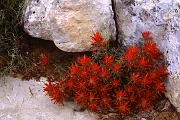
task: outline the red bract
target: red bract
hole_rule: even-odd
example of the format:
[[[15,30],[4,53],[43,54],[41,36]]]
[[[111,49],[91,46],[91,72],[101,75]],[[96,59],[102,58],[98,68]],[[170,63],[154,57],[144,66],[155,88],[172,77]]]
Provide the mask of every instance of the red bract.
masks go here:
[[[164,58],[162,54],[153,41],[149,41],[150,36],[150,32],[146,32],[142,33],[144,40],[145,38],[144,44],[136,47],[134,45],[130,45],[124,53],[119,54],[115,48],[110,49],[104,47],[104,39],[98,31],[91,37],[94,42],[95,51],[93,51],[91,56],[83,55],[85,56],[78,57],[77,61],[69,67],[69,69],[65,77],[65,79],[55,83],[51,82],[45,85],[44,90],[50,97],[52,101],[61,103],[65,100],[69,98],[73,99],[76,102],[82,107],[92,111],[97,111],[101,110],[107,112],[118,111],[122,115],[126,115],[131,112],[138,112],[152,108],[154,104],[165,90],[164,82],[167,78],[167,67],[164,62],[162,58]]]
[[[103,96],[102,98],[103,106],[107,107],[111,106],[112,102],[111,104],[112,100],[111,98],[107,96]]]
[[[93,36],[91,36],[91,38],[94,43],[99,43],[103,42],[104,38],[102,36],[100,32],[96,32],[96,34],[95,32]]]
[[[60,84],[52,84],[52,82],[47,82],[49,83],[46,83],[44,87],[44,91],[48,93],[51,98],[51,101],[54,101],[54,103],[59,103],[57,102],[63,103],[64,99],[66,95],[64,94],[63,89],[58,85]]]
[[[152,108],[153,106],[151,102],[146,98],[141,98],[139,105],[139,108],[145,111],[148,109]]]
[[[139,84],[140,82],[141,84],[139,74],[134,72],[132,73],[130,73],[130,78],[134,81]]]
[[[149,78],[149,76],[147,75],[145,75],[141,77],[141,84],[144,86],[149,86],[152,82]]]
[[[99,110],[100,108],[99,104],[98,103],[93,101],[94,102],[90,102],[88,105],[88,109],[91,110],[96,111],[94,110]]]
[[[84,80],[80,79],[78,80],[77,80],[75,84],[76,84],[74,88],[76,90],[87,90],[86,87],[86,82]]]
[[[78,71],[80,72],[79,75],[80,76],[85,76],[86,75],[88,71],[85,69],[80,70],[82,71]]]
[[[116,80],[118,79],[113,79],[110,83],[111,86],[115,88],[116,88],[121,84],[121,80],[120,79]]]
[[[76,74],[78,72],[78,68],[77,64],[72,64],[70,68],[69,69],[70,73],[72,74]]]
[[[100,67],[97,63],[93,63],[92,65],[91,63],[91,67],[93,71],[98,71]]]
[[[147,31],[143,32],[142,31],[142,35],[144,39],[149,38],[151,34],[151,32]]]
[[[163,82],[159,81],[156,81],[156,85],[155,90],[156,88],[157,93],[163,93],[161,92],[165,91],[165,87]]]
[[[120,72],[120,68],[121,68],[119,63],[117,61],[115,64],[114,62],[113,68],[113,72]]]
[[[107,94],[110,90],[110,89],[109,85],[100,85],[98,89],[99,89],[99,93],[100,91],[102,95],[103,94],[104,96],[105,92]]]
[[[167,68],[164,66],[159,66],[158,68],[157,66],[158,73],[161,75],[167,74]]]
[[[128,96],[126,92],[122,90],[119,90],[115,92],[115,96],[117,101],[122,102],[120,101],[128,100]]]
[[[124,55],[125,58],[130,61],[135,59],[135,56],[138,52],[139,51],[138,48],[137,48],[133,45],[129,46],[129,47]]]
[[[146,42],[144,45],[144,49],[145,53],[146,53],[156,59],[160,57],[159,52],[160,52],[156,45],[156,43],[152,41],[148,41],[150,42]]]
[[[141,57],[138,62],[139,65],[143,67],[151,66],[150,63],[145,57]]]
[[[113,56],[111,55],[105,54],[104,57],[104,62],[105,64],[109,64],[113,62],[114,60]]]
[[[72,78],[68,79],[67,80],[65,83],[64,88],[68,88],[68,87],[72,88],[74,85],[74,83],[72,82],[74,82]]]
[[[78,63],[82,65],[86,65],[90,63],[91,59],[91,58],[85,55],[83,56],[78,58]]]
[[[98,103],[98,99],[96,95],[94,93],[90,92],[88,96],[88,108],[91,110],[96,110],[100,109],[100,107]]]
[[[152,71],[149,73],[149,78],[151,79],[155,79],[159,77],[159,72],[156,70]]]
[[[107,68],[102,68],[100,74],[102,77],[108,77],[109,73],[109,70],[105,69]]]
[[[44,68],[47,64],[49,60],[48,56],[44,54],[41,54],[39,58],[40,66]]]
[[[91,85],[96,86],[98,81],[98,80],[97,76],[92,75],[90,76],[89,77],[89,85]]]
[[[46,92],[50,92],[54,89],[53,88],[52,82],[47,82],[49,83],[45,83],[43,88],[45,89],[42,91]]]
[[[130,110],[128,106],[128,102],[119,102],[117,106],[116,107],[118,111],[119,109],[120,114],[124,115],[125,114],[129,112]]]
[[[85,91],[84,91],[78,90],[80,91],[76,91],[75,96],[75,101],[80,104],[83,105],[87,104],[87,95]]]

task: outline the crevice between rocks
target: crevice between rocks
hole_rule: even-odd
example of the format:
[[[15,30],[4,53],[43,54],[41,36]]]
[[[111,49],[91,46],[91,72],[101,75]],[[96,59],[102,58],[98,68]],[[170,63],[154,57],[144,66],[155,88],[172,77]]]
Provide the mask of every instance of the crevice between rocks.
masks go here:
[[[115,7],[116,7],[116,2],[113,0],[111,0],[113,13],[114,13],[114,17],[113,18],[115,22],[116,34],[116,40],[114,40],[118,42],[119,30],[117,20],[117,15]]]
[[[119,29],[118,17],[118,13],[116,8],[117,6],[117,2],[119,2],[115,0],[111,0],[113,13],[114,13],[114,18],[113,18],[115,22],[116,32],[116,38],[115,43],[116,41],[117,46],[123,50],[124,50],[125,46],[124,47],[122,35],[121,32],[122,34],[120,27]]]

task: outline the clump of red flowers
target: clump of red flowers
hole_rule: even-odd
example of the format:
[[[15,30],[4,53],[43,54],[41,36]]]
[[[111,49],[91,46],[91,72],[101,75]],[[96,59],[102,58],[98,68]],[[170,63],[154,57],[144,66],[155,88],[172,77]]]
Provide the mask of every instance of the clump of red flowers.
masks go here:
[[[126,115],[131,112],[135,112],[144,111],[153,107],[155,102],[162,94],[165,90],[164,82],[167,78],[167,68],[163,61],[164,59],[162,54],[156,45],[155,41],[147,41],[141,46],[130,45],[124,53],[118,54],[114,51],[119,48],[107,48],[105,40],[99,32],[96,32],[91,38],[93,42],[93,51],[92,56],[85,55],[78,58],[76,62],[70,66],[65,80],[55,83],[50,82],[45,85],[44,89],[55,103],[59,102],[62,103],[68,98],[71,98],[81,106],[88,109],[93,111],[114,112],[118,112],[122,115]],[[150,36],[150,32],[142,32],[143,40]]]

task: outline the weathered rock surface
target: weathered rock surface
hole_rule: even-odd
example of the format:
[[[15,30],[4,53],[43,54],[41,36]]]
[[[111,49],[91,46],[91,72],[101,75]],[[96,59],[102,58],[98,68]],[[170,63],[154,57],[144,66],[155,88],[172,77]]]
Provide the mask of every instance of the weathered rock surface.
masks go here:
[[[132,43],[136,43],[140,41],[141,33],[141,32],[146,31],[151,31],[157,43],[159,48],[163,51],[166,57],[166,58],[170,64],[168,68],[170,75],[169,80],[166,85],[166,89],[167,89],[166,95],[177,109],[180,113],[180,1],[178,0],[113,0],[115,4],[116,17],[118,26],[118,31],[119,33],[118,38],[124,45],[128,45]]]
[[[81,112],[75,112],[73,109],[77,106],[72,103],[65,103],[64,107],[57,104],[56,105],[51,102],[48,96],[45,96],[45,93],[43,93],[43,84],[44,80],[42,78],[38,83],[34,80],[27,81],[23,81],[19,79],[8,77],[4,80],[0,79],[0,120],[96,120],[97,116],[87,111]]]
[[[111,35],[115,38],[115,23],[113,18],[114,16],[112,8],[111,0],[28,0],[25,10],[24,15],[24,28],[27,33],[31,36],[48,40],[53,40],[56,46],[63,51],[74,52],[88,51],[91,46],[90,36],[97,31],[103,31],[107,35]]]

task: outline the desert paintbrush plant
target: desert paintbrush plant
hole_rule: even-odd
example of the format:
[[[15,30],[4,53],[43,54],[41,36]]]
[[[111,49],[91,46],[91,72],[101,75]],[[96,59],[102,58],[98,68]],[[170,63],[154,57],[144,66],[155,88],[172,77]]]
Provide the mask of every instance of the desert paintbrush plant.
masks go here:
[[[101,35],[101,33],[97,32],[91,37],[93,44],[93,52],[92,56],[87,56],[85,55],[78,58],[76,62],[69,67],[69,71],[67,72],[66,79],[59,82],[54,83],[50,81],[44,86],[44,91],[50,96],[51,100],[55,103],[62,103],[68,98],[72,98],[76,102],[82,107],[92,111],[113,112],[118,112],[122,115],[126,115],[135,112],[144,111],[153,107],[155,102],[162,94],[165,90],[164,82],[167,78],[167,68],[163,61],[164,61],[163,55],[157,47],[155,42],[151,38],[151,40],[146,41],[146,39],[150,39],[150,32],[143,32],[142,35],[145,42],[144,44],[140,46],[130,45],[124,53],[119,55],[113,51],[118,51],[114,48],[111,49],[106,47],[107,43],[105,39]]]

